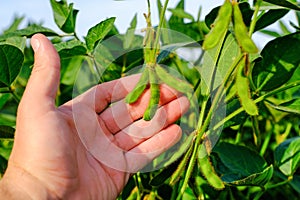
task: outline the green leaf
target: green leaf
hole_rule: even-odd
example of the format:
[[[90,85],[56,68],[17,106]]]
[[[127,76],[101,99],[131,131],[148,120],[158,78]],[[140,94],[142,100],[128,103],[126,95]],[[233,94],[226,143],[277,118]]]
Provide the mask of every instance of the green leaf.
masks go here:
[[[0,176],[1,178],[6,170],[7,166],[7,161],[8,163],[7,159],[4,159],[0,154]]]
[[[13,22],[4,32],[4,34],[8,34],[7,33],[16,31],[19,27],[20,25],[23,21],[25,17],[24,16],[20,16],[19,18],[19,16],[15,16]]]
[[[169,30],[168,26],[169,27],[166,17],[164,16],[162,25],[161,30],[161,36],[162,44],[168,44],[170,43],[169,34]],[[161,0],[157,0],[157,5],[159,16],[159,18],[161,18],[163,5],[162,6]]]
[[[5,140],[0,140],[0,156],[1,156],[7,160],[8,160],[13,146],[13,141],[11,140],[7,140],[3,139]]]
[[[241,113],[235,116],[230,120],[225,122],[223,128],[225,128],[236,125],[241,124],[244,122],[247,116],[245,112],[241,112]],[[226,106],[226,116],[230,115],[231,114],[235,111],[241,107],[241,106],[240,102],[238,98],[235,98],[225,104]]]
[[[182,39],[177,37],[180,35],[177,33],[183,33],[181,34],[186,36],[184,37],[189,37],[195,41],[200,41],[204,39],[203,33],[206,33],[210,30],[208,30],[203,22],[189,22],[191,23],[179,24],[173,24],[171,28],[169,30],[167,29],[163,29],[163,34],[169,34],[169,44],[179,43],[182,42]],[[201,28],[201,32],[200,30]]]
[[[198,68],[200,72],[202,81],[201,82],[202,94],[207,96],[207,92],[212,91],[218,87],[223,81],[230,67],[239,53],[239,47],[235,39],[231,33],[226,37],[224,45],[221,44],[224,42],[221,42],[214,48],[206,51],[203,58],[203,62],[202,67]],[[222,50],[220,51],[222,45]]]
[[[136,13],[130,24],[130,27],[128,28],[124,37],[124,41],[123,45],[124,49],[128,49],[131,48],[134,40],[135,35],[135,31],[137,23],[137,15]]]
[[[183,9],[179,8],[175,8],[173,9],[169,8],[168,10],[172,13],[172,15],[177,17],[180,18],[184,19],[188,19],[192,21],[194,21],[194,19],[193,15],[192,15],[188,13]]]
[[[261,30],[262,29],[276,22],[287,14],[290,11],[287,9],[278,9],[274,10],[270,10],[261,16],[258,20],[255,27],[255,31]]]
[[[160,159],[160,157],[165,158],[167,153],[168,155],[168,160],[162,163],[164,164],[161,166],[155,166],[158,167],[165,167],[170,165],[180,158],[183,154],[185,154],[191,145],[191,144],[193,140],[194,136],[195,135],[191,134],[187,136],[185,135],[181,138],[180,143],[179,143],[172,148],[166,152],[166,154],[163,154],[159,157],[156,159]],[[171,155],[169,155],[168,152],[171,152]],[[176,146],[180,144],[180,147]]]
[[[261,30],[260,32],[268,36],[275,37],[281,37],[282,35],[277,32],[278,31],[266,30]]]
[[[0,45],[4,44],[11,45],[17,47],[18,47],[23,53],[26,46],[26,37],[22,37],[16,36],[18,37],[10,37],[8,38],[4,41],[0,42]]]
[[[277,38],[268,43],[265,47],[261,52],[262,60],[256,62],[253,68],[252,77],[254,83],[258,91],[269,91],[279,87],[286,83],[290,79],[300,63],[299,50],[300,52],[300,33],[295,33],[289,35]]]
[[[229,179],[227,183],[228,185],[237,186],[253,186],[251,185],[258,186],[263,186],[272,178],[273,174],[273,166],[271,165],[265,169],[261,172],[253,174],[243,179],[236,180],[232,181],[229,181],[232,179]],[[223,181],[225,178],[224,176]]]
[[[0,45],[0,86],[3,85],[10,86],[11,84],[15,79],[19,73],[21,69],[23,61],[24,61],[24,56],[20,49],[14,46],[8,45]]]
[[[99,23],[93,27],[89,29],[88,33],[86,37],[86,42],[88,50],[91,51],[93,50],[97,42],[98,42],[105,38],[105,37],[111,30],[114,26],[113,26],[115,21],[115,17],[111,17],[113,18],[109,18]]]
[[[171,165],[170,165],[163,169],[160,173],[153,177],[149,183],[152,186],[157,187],[163,184],[164,184],[164,183],[167,179],[171,177],[172,173],[173,174],[177,167],[177,165],[173,164]]]
[[[299,195],[300,193],[300,186],[299,188],[300,182],[300,175],[294,175],[293,178],[293,180],[289,183],[294,190],[298,192]]]
[[[283,142],[276,148],[274,152],[275,160],[276,165],[278,166],[282,173],[283,173],[287,176],[292,176],[300,165],[300,136],[288,139]]]
[[[3,93],[2,95],[0,92],[0,111],[6,103],[7,103],[10,98],[10,95],[12,94],[7,93]]]
[[[66,0],[58,1],[54,0],[50,0],[53,12],[55,22],[61,30],[67,33],[74,33],[75,30],[76,18],[79,10],[73,9],[73,3],[72,3],[68,5],[67,1]]]
[[[230,185],[250,185],[263,186],[269,181],[272,176],[273,170],[272,166],[268,166],[265,160],[256,152],[244,146],[241,146],[223,142],[215,146],[211,155],[216,162],[216,169],[218,173],[222,174],[222,180],[226,183]]]
[[[293,99],[287,102],[277,105],[271,104],[273,103],[269,103],[267,104],[278,110],[291,113],[300,115],[300,98],[296,98],[298,99]]]
[[[164,46],[161,47],[159,54],[157,57],[156,62],[159,63],[163,62],[164,60],[168,58],[171,53],[180,48],[185,46],[186,45],[191,44],[188,42],[184,42],[182,43],[177,43]]]
[[[207,26],[207,27],[211,27],[213,24],[218,14],[219,10],[221,6],[220,6],[213,8],[205,17],[205,22]]]
[[[279,23],[281,31],[283,34],[283,35],[287,35],[292,33],[292,31],[290,31],[285,23],[281,20],[280,19]]]
[[[70,12],[63,26],[59,28],[61,28],[62,32],[63,31],[67,33],[74,33],[75,31],[76,19],[78,12],[78,10],[74,9],[73,8],[73,4],[70,4],[69,6]]]
[[[93,53],[95,61],[96,61],[96,67],[97,65],[100,69],[101,68],[100,72],[104,72],[101,70],[104,70],[115,60],[113,56],[107,47],[99,43],[96,47]]]
[[[54,45],[56,49],[59,53],[62,59],[64,58],[68,58],[73,56],[82,55],[86,55],[87,51],[85,44],[78,40],[74,39],[75,40],[72,40],[64,42],[54,44]]]
[[[62,67],[61,74],[61,83],[67,85],[73,85],[78,75],[78,72],[84,60],[85,59],[81,56],[72,56],[71,58],[67,59],[62,59],[61,62]]]
[[[265,0],[263,1],[267,2],[280,6],[296,10],[300,10],[300,7],[295,3],[291,1],[285,0]]]
[[[9,126],[0,125],[0,140],[3,139],[13,139],[14,137],[15,129]]]
[[[94,59],[96,66],[97,69],[96,69],[99,76],[99,82],[104,82],[119,78],[121,77],[122,69],[123,68],[119,66],[114,63],[114,62],[116,59],[115,58],[106,46],[102,45],[102,43],[98,43],[98,44],[95,48],[93,53]]]
[[[176,71],[180,72],[181,76],[182,74],[184,78],[185,79],[194,86],[194,87],[198,85],[200,81],[200,74],[198,70],[194,67],[191,68],[190,65],[191,64],[187,61],[180,59],[178,57],[173,59],[174,65]],[[173,63],[171,63],[170,66],[171,67]],[[177,75],[175,74],[174,74],[175,76]],[[180,78],[179,76],[178,78]]]
[[[169,24],[171,29],[174,30],[173,28],[174,24],[175,26],[179,24],[183,24],[184,23],[184,19],[177,16],[173,14],[173,16],[172,14],[169,20]],[[185,2],[184,0],[180,0],[176,6],[175,9],[180,9],[184,10],[184,9],[185,5],[184,7]]]
[[[193,190],[189,187],[187,187],[182,196],[182,199],[187,200],[197,200],[197,197],[196,199],[194,192],[193,194]]]
[[[47,36],[55,36],[59,35],[52,30],[48,28],[34,24],[22,29],[12,32],[10,32],[6,34],[0,36],[0,41],[6,40],[7,39],[11,37],[18,37],[23,36],[30,37],[35,34],[37,33],[41,33]]]

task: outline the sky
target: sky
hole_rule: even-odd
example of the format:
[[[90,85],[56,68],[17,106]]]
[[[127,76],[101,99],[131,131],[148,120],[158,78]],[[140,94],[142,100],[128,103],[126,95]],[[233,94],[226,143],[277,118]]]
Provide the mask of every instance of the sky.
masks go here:
[[[74,3],[74,8],[79,10],[79,13],[77,17],[77,31],[79,35],[86,35],[88,29],[103,20],[110,17],[117,17],[116,21],[116,25],[120,32],[125,32],[131,20],[137,12],[138,20],[138,28],[142,28],[145,26],[143,13],[147,12],[147,0],[126,0],[122,1],[106,0],[90,0],[86,1],[82,0],[68,0],[68,3]],[[8,1],[4,0],[0,0],[0,17],[1,21],[0,26],[0,30],[2,30],[9,25],[16,14],[19,16],[25,15],[27,20],[38,22],[44,22],[44,24],[50,28],[56,29],[56,25],[54,23],[52,12],[49,0],[12,0]],[[191,13],[196,17],[201,4],[203,10],[203,17],[215,6],[222,4],[223,0],[214,0],[212,4],[211,1],[187,0],[186,3],[186,10]],[[151,0],[152,8],[152,14],[153,24],[156,24],[158,20],[158,16],[156,6],[156,0]],[[171,8],[175,7],[179,0],[170,0],[168,5]]]
[[[81,37],[85,36],[90,28],[106,18],[112,17],[116,17],[116,21],[115,23],[118,29],[121,33],[125,32],[135,14],[138,16],[138,23],[137,28],[140,29],[145,27],[145,21],[143,15],[143,13],[147,12],[147,0],[126,0],[122,1],[106,0],[68,0],[68,3],[74,3],[74,8],[79,10],[77,18],[76,33]],[[0,32],[10,25],[15,15],[21,16],[25,16],[25,24],[29,21],[42,22],[47,27],[57,31],[58,29],[54,22],[51,8],[49,0],[0,0]],[[211,9],[222,4],[224,0],[186,0],[185,3],[186,11],[192,14],[196,18],[200,5],[202,8],[202,13],[201,18],[204,19],[205,15],[208,14]],[[153,24],[157,24],[158,20],[158,15],[156,7],[156,0],[150,0],[152,7],[152,16]],[[260,34],[257,39],[258,46],[262,46],[271,38],[266,38],[265,36]],[[170,0],[168,6],[170,8],[174,8],[179,1],[180,0]],[[292,18],[290,14],[287,18],[288,20]],[[276,24],[272,27],[276,28]],[[170,12],[166,13],[170,15]]]

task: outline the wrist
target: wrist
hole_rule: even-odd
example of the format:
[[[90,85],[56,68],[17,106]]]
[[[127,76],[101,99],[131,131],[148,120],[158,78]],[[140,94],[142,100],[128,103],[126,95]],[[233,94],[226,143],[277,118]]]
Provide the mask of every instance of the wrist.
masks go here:
[[[15,167],[8,167],[1,181],[0,182],[0,199],[21,200],[35,200],[54,199],[58,199],[54,196],[56,195],[51,195],[51,193],[38,179],[27,172],[19,168]]]

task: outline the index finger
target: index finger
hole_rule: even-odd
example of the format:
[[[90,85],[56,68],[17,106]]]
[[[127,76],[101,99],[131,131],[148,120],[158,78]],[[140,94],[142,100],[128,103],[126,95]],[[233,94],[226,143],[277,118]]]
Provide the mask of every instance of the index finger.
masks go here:
[[[97,113],[101,113],[107,106],[113,102],[117,101],[124,98],[135,86],[140,78],[140,74],[135,74],[118,79],[100,84],[93,87],[86,92],[80,95],[74,99],[73,98],[72,103],[78,102],[83,103],[92,108]]]

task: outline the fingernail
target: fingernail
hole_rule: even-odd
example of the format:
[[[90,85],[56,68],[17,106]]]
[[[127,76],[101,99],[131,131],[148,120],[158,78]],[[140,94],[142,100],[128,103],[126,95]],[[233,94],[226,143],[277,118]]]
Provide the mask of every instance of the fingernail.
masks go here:
[[[40,41],[38,39],[34,38],[32,38],[31,43],[33,49],[35,53],[37,52],[40,46]]]

